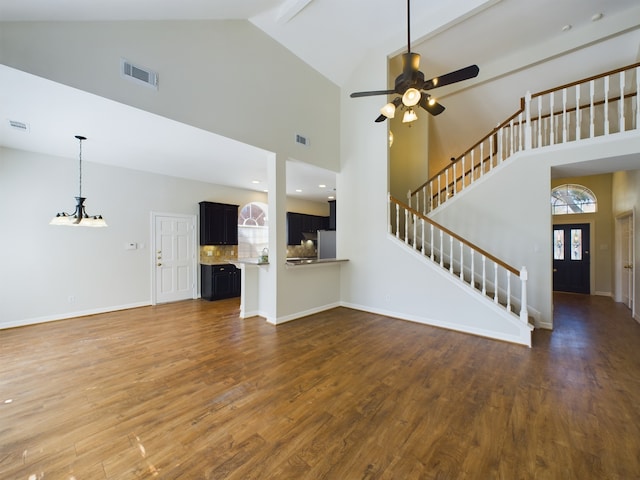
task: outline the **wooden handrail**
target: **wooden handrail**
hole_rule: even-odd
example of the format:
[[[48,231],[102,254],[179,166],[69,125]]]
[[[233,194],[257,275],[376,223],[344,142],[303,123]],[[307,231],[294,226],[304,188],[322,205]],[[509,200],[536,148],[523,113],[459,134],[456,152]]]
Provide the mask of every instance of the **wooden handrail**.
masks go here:
[[[613,70],[586,78],[563,85],[550,89],[532,94],[532,98],[544,95],[575,86],[612,75],[628,70],[635,68],[640,67],[640,62]]]
[[[390,195],[389,200],[419,218],[423,220],[469,247],[505,269],[518,276],[520,275],[519,270],[513,267],[465,239],[429,218],[403,202]]]

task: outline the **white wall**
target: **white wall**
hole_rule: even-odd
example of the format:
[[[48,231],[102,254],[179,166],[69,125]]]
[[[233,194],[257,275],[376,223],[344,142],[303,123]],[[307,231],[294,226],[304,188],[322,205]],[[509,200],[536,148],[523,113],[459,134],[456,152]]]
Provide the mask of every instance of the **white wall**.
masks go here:
[[[132,22],[0,22],[0,63],[55,81],[274,152],[336,171],[339,164],[337,108],[339,104],[339,89],[283,47],[247,21],[204,21]],[[161,83],[158,90],[142,87],[121,76],[119,72],[121,57],[158,72]],[[294,142],[296,132],[307,136],[311,141],[309,148],[301,147]]]
[[[60,210],[70,211],[74,208],[77,191],[77,161],[69,159],[0,148],[0,214],[11,221],[11,227],[3,229],[0,244],[0,262],[2,269],[0,280],[0,327],[74,316],[80,314],[149,304],[151,300],[151,212],[198,215],[198,201],[207,200],[236,204],[265,200],[264,194],[92,163],[83,161],[83,193],[87,196],[86,207],[90,214],[102,214],[110,226],[105,229],[54,227],[47,223]],[[144,249],[125,250],[124,245],[129,242],[144,244]],[[68,300],[70,295],[76,299],[72,304]]]
[[[376,97],[353,99],[348,97],[349,93],[361,89],[361,79],[366,78],[368,83],[385,85],[386,57],[378,53],[365,58],[343,91],[341,109],[342,117],[341,172],[338,176],[338,190],[340,194],[340,214],[337,218],[338,244],[338,256],[348,258],[349,262],[342,266],[341,287],[342,303],[347,306],[423,323],[526,343],[522,338],[522,331],[513,323],[501,320],[494,310],[476,297],[463,292],[459,284],[441,273],[438,267],[430,266],[387,235],[387,196],[388,188],[387,130],[384,124],[373,123],[380,101]]]
[[[636,305],[634,309],[635,315],[635,319],[640,322],[640,311],[637,306],[637,302],[640,301],[640,170],[624,171],[614,173],[613,178],[613,199],[614,217],[631,211],[635,212],[634,238],[635,244],[635,256],[633,264],[633,270],[635,291],[634,292]],[[638,161],[640,163],[640,157]]]
[[[577,145],[572,144],[562,145],[516,154],[487,176],[446,203],[442,209],[434,211],[432,217],[438,222],[518,269],[524,266],[529,270],[528,301],[533,310],[537,325],[553,328],[551,227],[553,222],[550,210],[551,168],[579,163],[586,169],[591,161],[603,172],[603,164],[615,170],[617,161],[628,165],[628,158],[637,158],[640,151],[640,136],[635,132],[582,142]]]

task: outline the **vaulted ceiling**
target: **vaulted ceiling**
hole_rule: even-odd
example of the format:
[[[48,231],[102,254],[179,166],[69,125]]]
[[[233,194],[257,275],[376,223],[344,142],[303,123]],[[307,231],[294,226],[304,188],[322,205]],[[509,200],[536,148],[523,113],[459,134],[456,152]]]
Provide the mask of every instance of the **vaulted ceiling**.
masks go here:
[[[636,0],[459,0],[455,1],[413,0],[411,6],[412,50],[422,54],[421,69],[428,78],[474,63],[480,66],[481,72],[477,79],[441,89],[437,94],[448,110],[434,122],[432,137],[442,151],[458,152],[460,140],[447,133],[466,116],[481,119],[474,124],[479,131],[502,120],[517,107],[516,101],[526,90],[537,91],[638,61],[640,48],[640,6]],[[355,66],[373,47],[391,56],[407,49],[406,4],[405,0],[163,0],[68,0],[61,2],[46,0],[0,0],[0,21],[168,20],[173,19],[247,19],[340,87],[352,74]],[[4,125],[0,130],[0,144],[14,148],[24,148],[14,144]],[[372,85],[362,78],[362,90],[387,88],[383,85]],[[139,146],[134,149],[140,158],[148,148]],[[571,62],[571,78],[567,78],[566,62]],[[206,137],[202,132],[191,132],[195,138]],[[241,154],[248,155],[249,148],[239,147]],[[210,142],[227,141],[211,136]],[[192,161],[197,165],[197,151]],[[159,152],[148,151],[149,157]],[[163,173],[172,174],[169,167]],[[230,149],[234,142],[226,142]]]

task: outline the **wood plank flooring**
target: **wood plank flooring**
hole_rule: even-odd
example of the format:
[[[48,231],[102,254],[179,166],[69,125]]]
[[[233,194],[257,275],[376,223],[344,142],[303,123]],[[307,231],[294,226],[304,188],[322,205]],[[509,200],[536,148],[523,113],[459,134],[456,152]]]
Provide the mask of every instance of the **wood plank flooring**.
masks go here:
[[[0,331],[0,479],[8,479],[336,479],[640,479],[640,328],[625,307],[602,297],[556,294],[555,331],[535,331],[532,349],[341,308],[275,327],[260,318],[238,319],[238,299],[214,302],[187,301]]]

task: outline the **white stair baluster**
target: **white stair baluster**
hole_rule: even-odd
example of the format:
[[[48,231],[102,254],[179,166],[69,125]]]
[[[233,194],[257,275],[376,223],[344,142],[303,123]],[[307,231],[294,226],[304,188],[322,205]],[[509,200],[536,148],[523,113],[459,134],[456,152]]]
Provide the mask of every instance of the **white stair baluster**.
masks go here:
[[[527,269],[523,266],[520,271],[521,289],[521,301],[520,318],[522,322],[529,323],[528,313],[527,287],[528,274]]]
[[[550,128],[550,135],[549,139],[550,145],[554,145],[555,143],[554,121],[554,95],[553,91],[550,95],[550,114],[549,118]]]
[[[625,95],[624,97],[625,81],[625,70],[619,73],[620,79],[620,90],[619,123],[619,132],[624,132],[626,128],[625,122],[624,105],[624,101]]]
[[[589,137],[592,138],[595,136],[595,127],[594,118],[595,114],[594,109],[595,82],[595,81],[591,79],[590,84],[590,99],[589,116],[590,118]]]
[[[608,107],[609,85],[609,76],[605,76],[604,79],[604,134],[605,136],[609,135],[609,114]]]
[[[464,281],[464,246],[463,242],[460,241],[460,263],[459,261],[460,268],[460,272],[459,276],[462,281]]]
[[[445,171],[445,192],[444,201],[447,201],[449,196],[449,169],[448,167]]]
[[[417,250],[417,215],[412,213],[411,217],[413,222],[413,240],[412,244],[413,248]]]
[[[449,235],[449,248],[450,246],[449,253],[449,264],[450,262],[449,270],[452,275],[454,272],[454,264],[453,239],[454,241],[453,236]]]
[[[444,232],[441,230],[439,230],[440,238],[440,247],[439,251],[440,255],[440,262],[439,262],[441,267],[444,267],[444,255],[443,242],[443,238]]]
[[[430,182],[429,183],[429,193],[430,191],[429,200],[429,204],[430,206],[429,211],[432,211],[433,209],[433,181],[432,181]]]
[[[539,148],[543,146],[543,131],[542,108],[542,98],[543,97],[539,96],[537,97],[538,101],[538,142],[537,147]]]
[[[421,252],[424,256],[425,252],[425,220],[423,219],[421,219]]]
[[[471,267],[470,274],[470,279],[469,283],[471,287],[475,288],[475,265],[474,256],[475,250],[471,249],[470,250],[470,263]]]
[[[400,204],[399,206],[396,202],[396,238],[400,238]]]
[[[457,193],[457,173],[456,168],[457,162],[454,162],[453,165],[453,194],[456,195]]]
[[[434,252],[435,248],[434,239],[434,225],[430,223],[430,250],[431,250],[430,254],[430,258],[433,262],[434,260]]]
[[[524,134],[523,117],[521,112],[518,117],[518,136],[517,151],[522,151],[524,148]]]
[[[634,129],[640,128],[640,67],[636,67],[636,84],[635,107],[636,112],[635,117],[635,122]]]
[[[502,128],[500,128],[497,132],[497,142],[496,151],[498,163],[502,163],[503,159],[502,150]]]
[[[494,262],[494,303],[498,304],[498,264]]]
[[[405,234],[404,238],[405,244],[408,244],[409,224],[409,212],[405,209],[403,209],[404,213],[404,218]]]
[[[562,91],[563,110],[562,111],[562,143],[566,143],[567,139],[567,91],[565,87]]]
[[[428,213],[427,208],[427,189],[426,185],[424,186],[423,187],[423,214],[425,215]]]
[[[437,197],[438,199],[437,206],[440,206],[441,202],[441,174],[439,174],[438,177],[438,186]]]
[[[507,293],[507,303],[506,307],[507,311],[511,312],[512,311],[511,306],[511,272],[508,270],[506,270]]]
[[[465,187],[465,178],[466,174],[465,173],[466,169],[465,162],[465,156],[463,155],[461,159],[461,166],[462,170],[461,175],[462,182],[461,183],[461,189],[462,191]]]
[[[576,85],[576,119],[575,140],[577,141],[581,139],[581,124],[580,101],[580,85]]]
[[[489,140],[489,160],[497,166],[499,164],[498,160],[494,157],[494,139],[495,135],[490,135]]]
[[[509,124],[509,137],[510,135],[509,142],[509,156],[512,156],[514,152],[514,121],[512,118]]]
[[[482,294],[486,296],[486,256],[482,255]]]
[[[526,123],[524,129],[524,148],[528,150],[532,148],[532,138],[533,136],[531,116],[531,101],[532,97],[530,91],[527,91],[525,95],[525,121]]]

